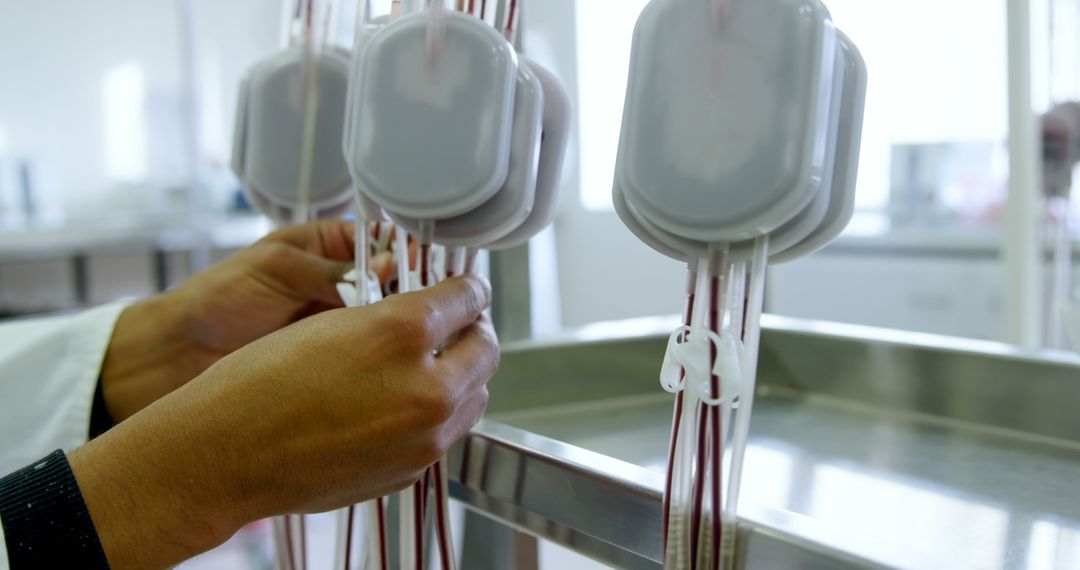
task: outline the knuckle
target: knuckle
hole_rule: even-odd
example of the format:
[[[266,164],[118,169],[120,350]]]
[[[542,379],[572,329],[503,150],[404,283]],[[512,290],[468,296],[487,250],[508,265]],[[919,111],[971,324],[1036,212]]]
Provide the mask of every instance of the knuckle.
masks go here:
[[[271,268],[282,259],[281,258],[288,254],[289,247],[279,242],[264,242],[251,249],[252,261],[256,268],[263,269]]]
[[[425,424],[433,426],[438,426],[443,424],[452,418],[456,410],[456,406],[452,396],[440,386],[434,386],[418,399],[418,410],[421,414]]]
[[[399,310],[398,303],[392,304],[388,303],[379,319],[379,330],[383,333],[391,335],[394,345],[400,347],[409,352],[418,352],[428,347],[427,341],[430,334],[412,312],[407,310]]]
[[[447,453],[448,447],[442,438],[435,435],[427,440],[424,446],[421,454],[425,465],[431,465],[438,461]]]
[[[487,408],[489,401],[489,393],[485,385],[472,398],[472,402],[476,407],[471,411],[472,415],[470,418],[470,425],[475,425],[483,416]]]
[[[439,339],[434,339],[435,333],[439,326],[443,317],[442,312],[438,307],[428,304],[420,304],[416,308],[414,317],[419,327],[423,332],[424,340],[430,344]]]
[[[477,397],[480,403],[483,410],[486,410],[489,402],[490,396],[489,392],[486,386],[478,392]]]
[[[434,431],[415,441],[404,465],[408,470],[417,470],[418,472],[414,481],[423,475],[423,470],[440,460],[445,454],[446,450],[438,433]]]
[[[501,349],[497,339],[489,335],[487,341],[486,345],[492,368],[492,372],[498,369],[501,364]]]
[[[501,349],[498,340],[489,330],[482,334],[482,342],[479,343],[478,354],[478,360],[484,363],[486,369],[493,375],[498,369],[501,363]]]
[[[454,296],[462,302],[467,310],[472,313],[478,312],[482,309],[479,295],[471,280],[467,279],[459,279],[454,282],[455,291]]]
[[[470,309],[477,313],[483,311],[490,303],[490,297],[487,287],[477,278],[474,277],[461,280],[461,286],[464,290],[463,295],[467,300]]]

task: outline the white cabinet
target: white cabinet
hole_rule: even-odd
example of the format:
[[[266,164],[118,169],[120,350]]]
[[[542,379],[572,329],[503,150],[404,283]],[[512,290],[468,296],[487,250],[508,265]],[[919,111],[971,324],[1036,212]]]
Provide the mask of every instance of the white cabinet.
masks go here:
[[[771,269],[767,303],[769,312],[794,317],[835,321],[975,338],[997,340],[1002,337],[1001,302],[1002,281],[999,262],[992,256],[965,257],[941,255],[910,255],[871,253],[824,253]]]

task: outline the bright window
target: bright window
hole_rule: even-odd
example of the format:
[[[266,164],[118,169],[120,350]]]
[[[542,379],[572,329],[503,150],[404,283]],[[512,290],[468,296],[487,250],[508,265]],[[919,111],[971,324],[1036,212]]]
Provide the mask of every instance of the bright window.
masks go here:
[[[585,209],[598,210],[612,209],[611,195],[615,162],[621,124],[633,27],[642,8],[647,4],[648,0],[578,0],[577,7],[579,58],[579,115],[581,146],[581,200]]]

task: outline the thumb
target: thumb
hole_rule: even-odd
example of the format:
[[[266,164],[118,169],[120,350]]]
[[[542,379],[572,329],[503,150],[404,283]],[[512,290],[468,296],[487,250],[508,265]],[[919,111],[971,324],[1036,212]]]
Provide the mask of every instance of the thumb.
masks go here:
[[[273,279],[282,285],[288,295],[302,302],[320,302],[335,307],[342,307],[343,303],[337,290],[337,284],[341,282],[344,276],[353,267],[350,263],[328,259],[292,247],[284,249],[276,262],[266,269]]]
[[[369,270],[375,273],[380,283],[385,286],[388,282],[396,273],[396,266],[393,254],[389,252],[380,252],[372,258],[369,263]]]

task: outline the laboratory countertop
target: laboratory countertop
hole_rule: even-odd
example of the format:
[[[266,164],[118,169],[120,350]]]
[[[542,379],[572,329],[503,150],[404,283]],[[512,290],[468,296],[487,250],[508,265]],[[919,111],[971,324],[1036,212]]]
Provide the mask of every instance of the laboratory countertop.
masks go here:
[[[896,568],[1011,569],[1043,569],[1080,567],[1080,504],[1075,483],[1080,480],[1080,448],[989,432],[960,424],[885,412],[825,399],[811,401],[789,394],[772,394],[757,399],[745,462],[740,509],[741,516],[768,523],[774,514],[807,518],[823,533],[825,545]],[[671,419],[671,398],[661,396],[652,401],[602,403],[590,411],[509,414],[496,419],[509,425],[663,473]],[[1069,559],[1055,558],[1063,546],[1074,548]]]
[[[828,255],[885,255],[915,257],[958,257],[992,259],[1000,258],[1002,251],[1002,229],[986,226],[969,228],[911,228],[895,229],[883,232],[850,231],[838,238],[822,252]],[[1072,242],[1073,257],[1080,257],[1080,241],[1074,238]]]
[[[739,514],[750,530],[744,545],[744,567],[1054,570],[1080,568],[1080,422],[1072,407],[1080,397],[1080,358],[1063,353],[1025,351],[995,343],[769,317],[763,336],[759,386],[747,450]],[[508,350],[492,387],[492,412],[478,428],[470,457],[458,480],[468,489],[459,496],[513,518],[513,522],[624,567],[656,568],[659,504],[672,412],[672,397],[659,391],[656,376],[666,337],[643,331],[660,322],[595,327],[566,338],[517,344]],[[517,461],[491,447],[519,448]],[[762,536],[791,538],[754,548]],[[505,472],[512,483],[496,483],[495,475]],[[767,558],[792,545],[780,561]]]
[[[102,255],[160,251],[187,251],[203,243],[215,249],[232,249],[249,245],[270,231],[271,225],[266,219],[259,216],[239,216],[208,223],[203,229],[173,220],[141,220],[130,218],[120,218],[52,228],[23,229],[0,232],[0,263],[48,259],[59,259],[80,255]]]

